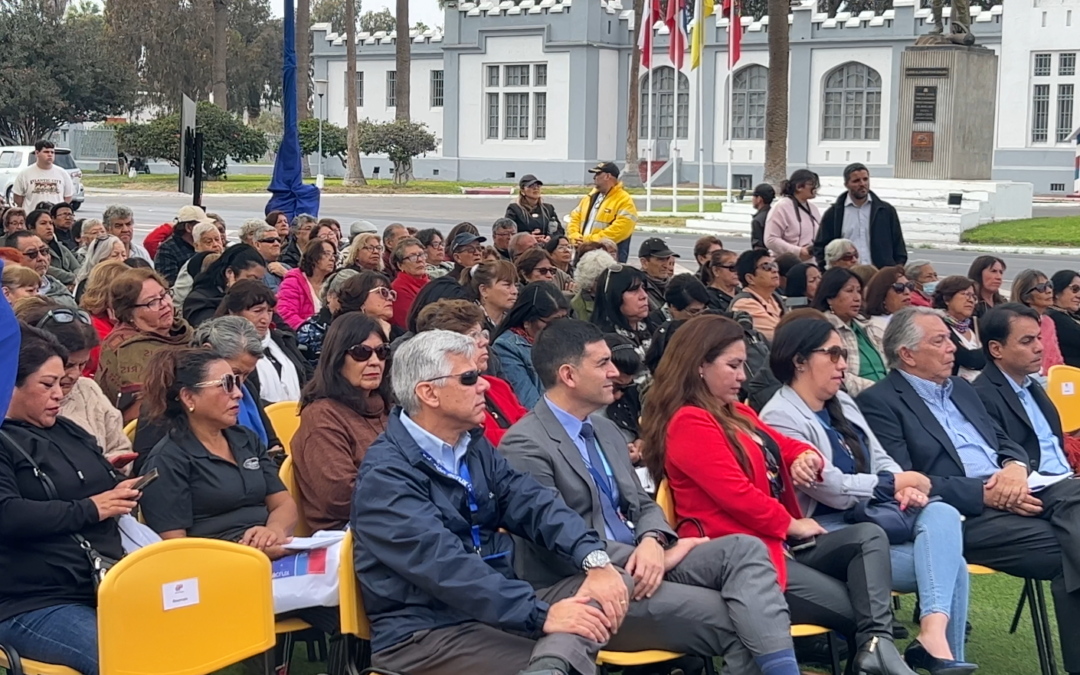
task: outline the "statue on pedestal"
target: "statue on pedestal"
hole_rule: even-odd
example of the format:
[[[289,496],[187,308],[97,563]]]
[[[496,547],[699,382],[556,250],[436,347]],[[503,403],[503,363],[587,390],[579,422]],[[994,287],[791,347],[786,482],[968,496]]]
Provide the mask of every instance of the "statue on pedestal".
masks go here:
[[[934,28],[926,35],[922,36],[916,41],[916,45],[936,45],[953,44],[965,46],[971,46],[975,44],[975,38],[971,30],[970,0],[951,0],[952,11],[950,17],[950,31],[948,36],[944,34],[942,11],[944,0],[933,0],[932,8],[934,23]]]

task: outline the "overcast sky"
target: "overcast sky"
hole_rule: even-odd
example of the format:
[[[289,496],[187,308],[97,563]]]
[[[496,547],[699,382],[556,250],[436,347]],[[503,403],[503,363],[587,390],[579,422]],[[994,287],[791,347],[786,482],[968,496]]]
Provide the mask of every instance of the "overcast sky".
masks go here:
[[[443,12],[439,10],[437,0],[409,0],[410,14],[410,23],[414,25],[418,20],[433,28],[444,24]],[[396,0],[362,0],[362,11],[366,12],[370,10],[376,12],[388,7],[393,14],[396,6]],[[283,16],[284,0],[270,0],[271,8],[276,17]]]

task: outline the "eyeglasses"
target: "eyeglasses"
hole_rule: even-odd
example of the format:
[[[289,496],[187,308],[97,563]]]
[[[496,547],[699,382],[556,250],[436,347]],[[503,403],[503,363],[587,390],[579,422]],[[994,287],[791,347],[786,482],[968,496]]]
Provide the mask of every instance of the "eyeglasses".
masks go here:
[[[480,248],[475,246],[465,246],[455,250],[454,253],[459,253],[471,254],[475,255],[480,253]]]
[[[480,377],[480,370],[471,370],[458,374],[452,374],[441,376],[424,381],[427,382],[433,382],[446,379],[455,378],[464,386],[472,386],[476,385]]]
[[[1080,285],[1079,285],[1074,284],[1069,286],[1065,289],[1073,293],[1080,293]]]
[[[470,338],[479,343],[481,340],[488,341],[490,338],[490,332],[486,329],[480,329],[480,330],[467,333],[465,335]]]
[[[390,302],[396,301],[397,297],[397,292],[386,287],[381,286],[372,289],[367,293],[378,293],[383,300]]]
[[[428,257],[425,252],[420,252],[409,255],[402,258],[402,262],[417,263],[426,261]]]
[[[160,295],[152,299],[145,303],[138,303],[133,306],[138,307],[144,307],[155,311],[161,308],[162,304],[168,299],[171,303],[171,299],[173,296],[173,292],[171,289],[167,289]]]
[[[560,245],[556,247],[556,251],[567,252],[568,252],[572,251],[572,247],[569,245]]]
[[[353,345],[346,350],[346,354],[358,362],[365,362],[369,360],[373,354],[378,357],[380,361],[387,361],[390,355],[391,350],[388,344],[384,343],[374,348],[368,345],[362,344]]]
[[[699,307],[689,308],[689,307],[685,310],[683,310],[686,315],[693,317],[697,316],[704,312],[706,308],[704,305]]]
[[[200,382],[194,385],[195,388],[204,388],[217,386],[221,386],[225,393],[230,394],[241,384],[241,379],[233,373],[227,373],[218,380]]]
[[[956,294],[964,298],[972,301],[976,301],[977,297],[975,293],[970,290],[966,290]]]
[[[381,253],[383,249],[381,245],[375,245],[373,246],[367,246],[361,247],[361,250],[367,251],[373,253]]]
[[[622,271],[625,266],[621,264],[617,264],[607,269],[604,273],[606,275],[603,290],[603,295],[606,295],[607,293],[610,280],[613,275]]]
[[[50,321],[59,324],[70,324],[79,321],[90,326],[91,322],[90,316],[86,311],[66,308],[57,308],[49,311],[36,323],[35,328],[43,328],[46,323]]]
[[[555,267],[536,267],[533,271],[542,275],[550,277],[554,276],[555,272]]]
[[[767,262],[762,264],[757,267],[758,270],[767,271],[777,271],[778,267],[777,263],[773,262]]]
[[[51,256],[51,250],[46,246],[36,249],[31,249],[23,252],[23,255],[30,260],[35,260],[41,257],[47,258]]]
[[[440,250],[444,249],[444,244],[440,241],[437,242],[433,241],[428,247],[436,250]]]
[[[838,346],[834,346],[827,349],[816,349],[811,351],[815,353],[822,353],[828,356],[832,363],[838,363],[842,357],[845,361],[848,359],[849,351],[845,348]]]
[[[264,238],[259,240],[259,243],[268,244],[279,244],[281,240],[277,237],[270,237]]]
[[[909,292],[914,291],[915,287],[914,282],[910,282],[902,283],[898,282],[891,285],[891,289],[898,294],[902,294],[905,290]]]

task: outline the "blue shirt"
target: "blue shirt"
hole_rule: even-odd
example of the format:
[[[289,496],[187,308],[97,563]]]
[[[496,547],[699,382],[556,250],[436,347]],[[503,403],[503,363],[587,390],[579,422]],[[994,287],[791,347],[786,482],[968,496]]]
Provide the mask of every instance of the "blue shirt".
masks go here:
[[[460,472],[459,468],[467,452],[470,439],[468,432],[464,432],[453,447],[449,445],[412,421],[403,410],[399,418],[402,424],[421,449],[437,461],[445,471],[460,477]]]
[[[899,371],[914,389],[943,428],[961,459],[967,477],[978,478],[988,478],[999,471],[997,453],[970,420],[963,415],[952,400],[953,383],[951,379],[941,386],[903,371]]]
[[[1039,472],[1045,475],[1063,475],[1071,472],[1059,442],[1041,409],[1028,389],[1040,386],[1030,377],[1025,378],[1023,386],[1019,385],[1006,374],[1005,377],[1017,395],[1027,415],[1039,442],[1040,454],[1040,461]]]
[[[586,466],[591,466],[587,448],[584,438],[580,435],[583,422],[571,414],[561,409],[545,396],[545,401],[578,450]],[[606,466],[600,467],[594,467],[598,472],[603,471],[604,475],[611,476],[611,472],[608,466],[598,439],[596,439],[597,450]],[[612,490],[612,495],[617,509],[620,502],[620,495],[617,484],[614,480],[609,480]],[[605,522],[605,538],[614,541],[615,537]]]

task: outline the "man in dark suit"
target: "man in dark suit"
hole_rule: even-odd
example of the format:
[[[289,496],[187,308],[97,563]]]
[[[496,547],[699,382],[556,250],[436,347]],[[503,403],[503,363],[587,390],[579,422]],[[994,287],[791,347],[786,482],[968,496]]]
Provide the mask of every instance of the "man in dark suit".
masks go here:
[[[998,407],[986,407],[973,386],[960,377],[950,377],[955,349],[944,321],[935,310],[914,306],[894,314],[883,338],[883,352],[891,374],[859,395],[857,402],[883,446],[905,470],[917,470],[931,477],[933,494],[956,507],[964,515],[965,559],[1016,576],[1051,580],[1066,671],[1080,674],[1080,483],[1067,479],[1033,493],[1028,481],[1029,453],[1012,438],[1024,439],[1024,434],[1007,433],[993,413]],[[998,351],[1013,338],[1002,338],[1000,329],[991,349]]]
[[[868,168],[860,163],[853,163],[845,167],[843,174],[846,191],[840,194],[837,200],[823,215],[812,249],[819,266],[825,270],[825,248],[832,240],[844,238],[852,241],[863,260],[879,268],[905,264],[908,256],[900,222],[895,208],[870,190],[870,178]]]
[[[737,535],[715,539],[679,539],[666,520],[662,510],[641,487],[632,466],[626,441],[612,421],[595,414],[613,401],[613,380],[619,375],[601,331],[590,323],[561,319],[549,325],[536,340],[531,357],[547,391],[532,412],[509,429],[498,448],[514,468],[530,473],[538,482],[552,489],[603,538],[612,561],[635,577],[635,590],[625,623],[607,648],[617,649],[620,642],[634,645],[632,649],[662,649],[709,657],[722,654],[731,672],[798,673],[790,632],[789,613],[764,546],[757,538]],[[542,588],[568,571],[569,559],[524,542],[524,548],[516,548],[515,567],[520,577]]]

